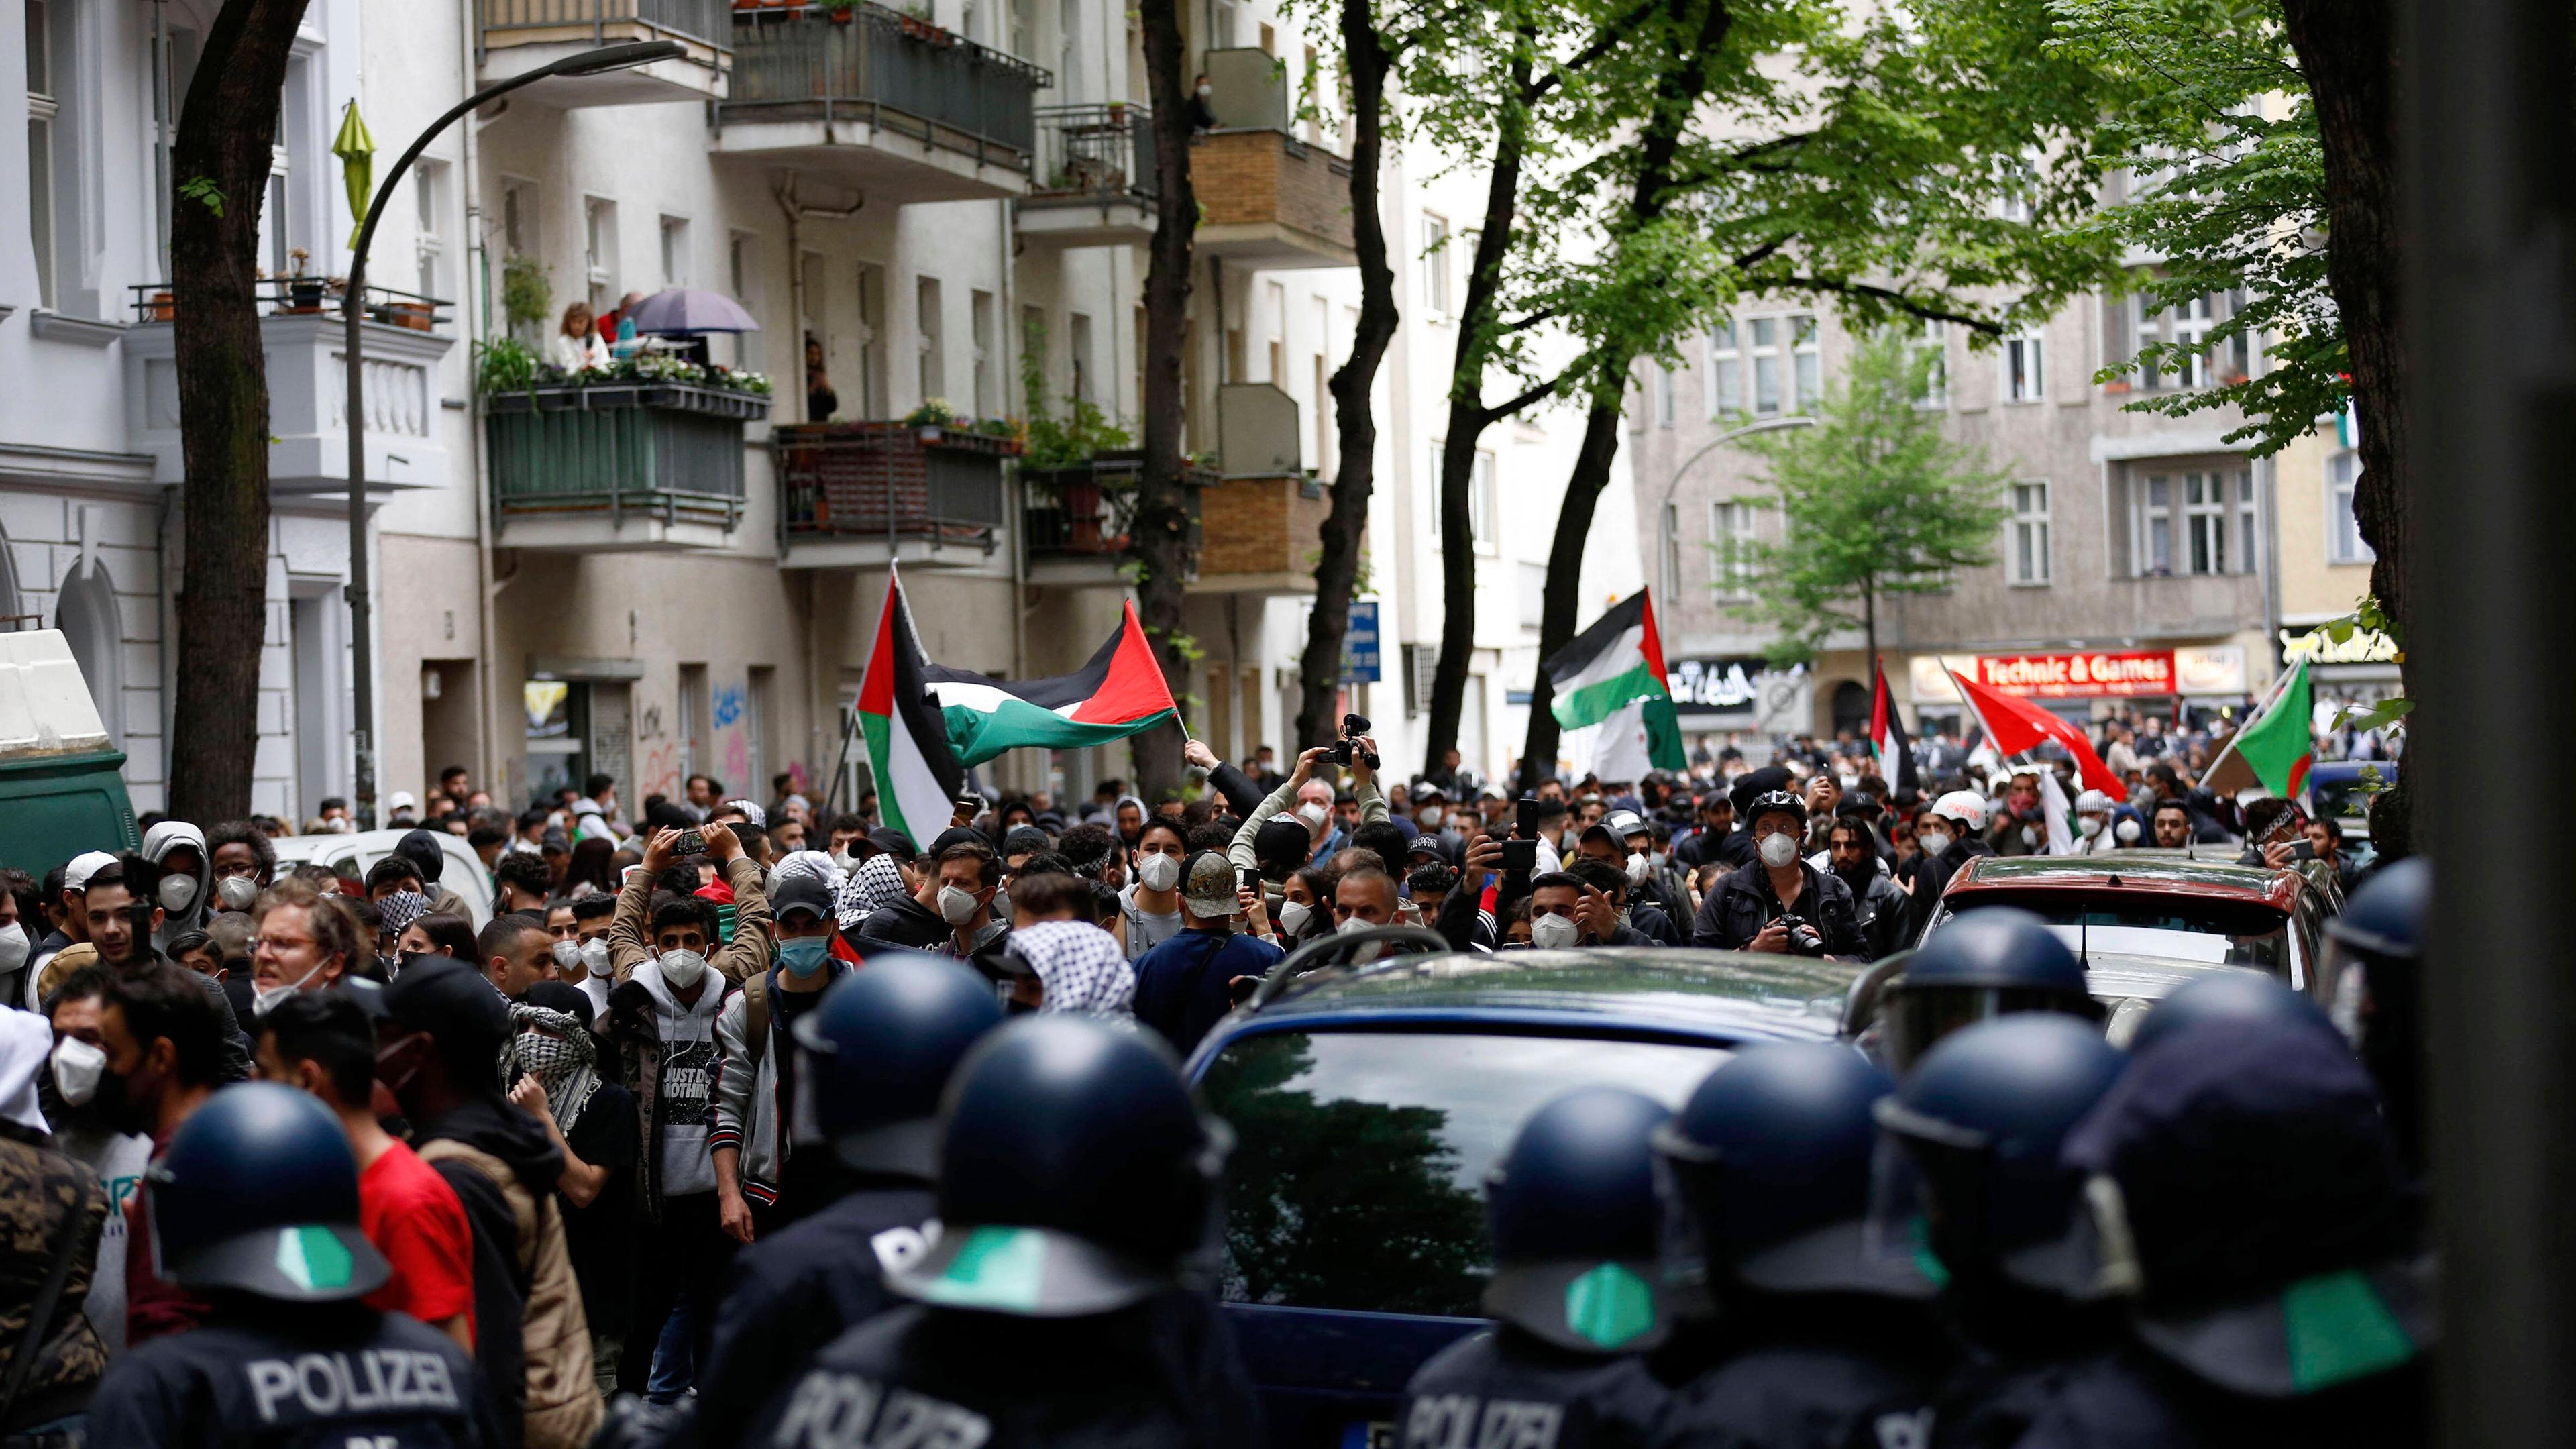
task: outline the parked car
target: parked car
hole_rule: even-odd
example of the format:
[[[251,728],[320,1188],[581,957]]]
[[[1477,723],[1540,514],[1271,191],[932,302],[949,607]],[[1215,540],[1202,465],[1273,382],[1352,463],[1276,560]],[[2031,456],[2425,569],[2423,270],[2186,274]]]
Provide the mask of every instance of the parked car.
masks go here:
[[[2368,799],[2372,793],[2396,785],[2400,764],[2393,760],[2369,761],[2321,761],[2312,767],[2307,778],[2308,812],[2312,817],[2334,819],[2343,833],[2346,851],[2359,858],[2366,854],[2369,841]]]
[[[1313,1449],[1391,1441],[1397,1398],[1414,1371],[1441,1348],[1482,1326],[1479,1299],[1490,1269],[1482,1180],[1532,1110],[1569,1089],[1598,1083],[1625,1086],[1676,1106],[1735,1046],[1755,1041],[1834,1039],[1859,967],[1787,956],[1617,948],[1471,955],[1445,952],[1308,975],[1262,995],[1220,1024],[1194,1053],[1189,1069],[1210,1110],[1231,1123],[1239,1140],[1228,1162],[1223,1298],[1249,1370],[1262,1393],[1272,1446]]]
[[[308,862],[322,862],[344,879],[363,881],[368,870],[391,853],[411,827],[354,833],[289,836],[274,840],[281,876],[288,867]],[[462,837],[435,830],[446,863],[437,888],[454,891],[464,902],[469,919],[478,931],[492,918],[492,893],[488,872]]]

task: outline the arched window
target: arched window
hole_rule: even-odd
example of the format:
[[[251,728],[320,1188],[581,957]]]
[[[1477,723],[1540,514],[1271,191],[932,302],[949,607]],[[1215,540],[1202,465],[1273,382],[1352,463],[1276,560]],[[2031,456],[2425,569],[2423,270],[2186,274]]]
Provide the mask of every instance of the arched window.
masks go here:
[[[67,643],[86,680],[111,742],[121,751],[125,746],[122,712],[122,632],[117,602],[106,570],[93,561],[79,564],[64,582],[58,600],[55,626],[65,634]]]
[[[1865,733],[1870,723],[1872,700],[1871,691],[1859,682],[1847,680],[1835,685],[1831,698],[1832,728],[1838,736],[1847,729],[1857,736]]]

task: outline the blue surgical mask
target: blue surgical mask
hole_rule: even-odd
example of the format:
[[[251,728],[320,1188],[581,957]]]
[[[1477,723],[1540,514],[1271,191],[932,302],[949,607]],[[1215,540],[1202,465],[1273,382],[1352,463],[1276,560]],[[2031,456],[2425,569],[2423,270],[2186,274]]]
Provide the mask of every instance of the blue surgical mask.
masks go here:
[[[829,958],[830,937],[818,936],[783,940],[777,943],[777,953],[780,964],[790,973],[799,977],[809,976],[821,968]]]

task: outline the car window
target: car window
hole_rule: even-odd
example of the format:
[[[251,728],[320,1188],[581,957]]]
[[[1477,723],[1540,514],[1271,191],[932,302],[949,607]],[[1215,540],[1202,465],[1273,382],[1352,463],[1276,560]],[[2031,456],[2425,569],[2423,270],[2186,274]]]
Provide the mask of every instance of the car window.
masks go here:
[[[1227,1299],[1299,1307],[1479,1317],[1478,1299],[1491,1268],[1481,1189],[1484,1175],[1533,1110],[1567,1091],[1587,1085],[1621,1085],[1676,1106],[1727,1053],[1719,1047],[1573,1037],[1445,1032],[1270,1032],[1236,1039],[1211,1062],[1201,1082],[1209,1108],[1232,1123],[1239,1141],[1227,1165]]]
[[[2065,891],[2014,893],[1980,891],[1963,903],[1947,901],[1926,936],[1934,934],[1962,909],[2007,905],[2037,913],[2072,949],[2150,956],[2171,956],[2198,963],[2254,966],[2287,977],[2291,956],[2287,913],[2267,905],[2160,894],[2091,896]]]

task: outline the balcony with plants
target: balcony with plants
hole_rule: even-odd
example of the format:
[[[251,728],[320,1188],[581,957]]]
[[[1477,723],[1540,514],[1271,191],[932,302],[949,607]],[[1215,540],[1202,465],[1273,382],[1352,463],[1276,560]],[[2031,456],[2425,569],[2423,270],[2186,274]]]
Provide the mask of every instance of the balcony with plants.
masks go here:
[[[811,170],[894,203],[1023,197],[1030,193],[1038,144],[1034,96],[1053,81],[1044,69],[946,30],[931,19],[926,5],[900,11],[864,0],[824,0],[806,5],[738,4],[733,13],[733,65],[726,99],[712,107],[713,145],[718,154]]]
[[[1156,151],[1150,111],[1142,105],[1111,103],[1044,107],[1037,112],[1037,167],[1031,191],[1014,209],[1018,236],[1031,244],[1069,248],[1143,243],[1156,229]]]
[[[523,93],[528,101],[559,108],[718,100],[725,96],[732,34],[731,0],[475,0],[477,61],[480,84],[490,84],[529,72],[580,51],[617,43],[668,40],[683,46],[682,55],[641,66],[588,75],[559,75],[534,83]]]
[[[781,562],[786,567],[877,567],[891,561],[926,567],[994,570],[1007,566],[1007,465],[1023,453],[1027,438],[1020,424],[1007,418],[962,418],[941,399],[932,399],[900,419],[781,424],[770,431],[781,495]]]
[[[570,371],[549,364],[519,340],[503,339],[482,346],[477,361],[477,390],[483,415],[497,537],[504,546],[587,551],[704,549],[726,546],[740,521],[745,499],[745,428],[768,415],[771,383],[760,374],[697,363],[671,353],[647,351]]]

